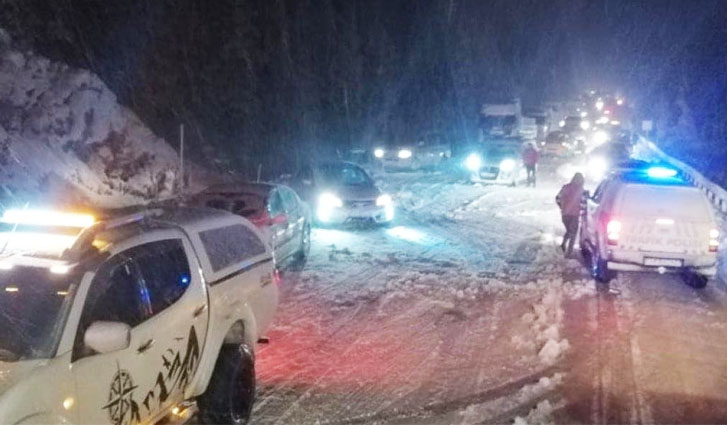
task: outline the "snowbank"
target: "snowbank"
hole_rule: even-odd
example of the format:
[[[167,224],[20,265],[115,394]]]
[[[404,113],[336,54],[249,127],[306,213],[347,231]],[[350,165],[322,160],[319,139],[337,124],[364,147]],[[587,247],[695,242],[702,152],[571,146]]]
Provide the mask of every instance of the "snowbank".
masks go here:
[[[91,202],[98,206],[107,207],[125,206],[170,195],[177,175],[177,156],[175,151],[161,139],[155,136],[132,112],[118,104],[116,97],[97,76],[85,70],[75,69],[27,51],[19,51],[14,49],[7,34],[0,30],[0,180],[0,198],[9,203],[26,202],[36,203],[59,202]]]

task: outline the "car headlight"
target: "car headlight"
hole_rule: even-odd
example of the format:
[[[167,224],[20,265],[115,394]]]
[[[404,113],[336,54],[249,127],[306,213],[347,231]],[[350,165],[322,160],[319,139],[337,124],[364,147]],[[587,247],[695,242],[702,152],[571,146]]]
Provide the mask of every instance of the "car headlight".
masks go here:
[[[466,168],[473,172],[477,172],[480,169],[482,161],[479,155],[475,153],[471,153],[473,154],[468,155],[466,159],[465,160],[465,164]]]
[[[412,151],[408,149],[401,149],[398,153],[398,158],[403,159],[407,159],[411,157],[412,155]]]
[[[378,197],[376,201],[376,205],[380,207],[384,206],[388,206],[392,204],[393,202],[392,197],[387,194],[383,194]]]
[[[505,172],[509,172],[513,170],[516,166],[516,162],[512,159],[507,158],[507,159],[502,160],[499,167],[501,171]]]
[[[593,136],[593,141],[597,144],[601,144],[606,142],[609,140],[609,136],[607,132],[602,130],[596,132]]]
[[[582,120],[580,124],[580,128],[585,131],[589,129],[591,125],[590,121],[586,120]]]
[[[343,206],[342,200],[338,197],[331,193],[327,192],[320,195],[318,204],[319,208],[323,207],[324,208],[337,208]]]
[[[601,157],[594,157],[589,160],[588,165],[588,172],[592,178],[598,180],[602,178],[608,170],[609,166],[607,161]]]
[[[332,213],[333,209],[339,208],[343,206],[343,202],[340,198],[333,194],[328,192],[324,192],[319,196],[318,200],[317,215],[318,219],[322,222],[326,222],[330,220]]]
[[[384,149],[380,148],[376,148],[374,151],[374,156],[377,158],[383,158],[385,153]]]

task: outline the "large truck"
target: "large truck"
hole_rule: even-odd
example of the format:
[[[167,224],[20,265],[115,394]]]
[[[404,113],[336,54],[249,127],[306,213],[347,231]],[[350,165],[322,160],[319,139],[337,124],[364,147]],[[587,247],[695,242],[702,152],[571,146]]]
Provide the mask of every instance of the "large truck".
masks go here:
[[[480,141],[484,142],[493,138],[512,137],[519,137],[522,118],[522,111],[520,99],[516,98],[511,101],[502,103],[487,103],[483,105],[480,111]]]

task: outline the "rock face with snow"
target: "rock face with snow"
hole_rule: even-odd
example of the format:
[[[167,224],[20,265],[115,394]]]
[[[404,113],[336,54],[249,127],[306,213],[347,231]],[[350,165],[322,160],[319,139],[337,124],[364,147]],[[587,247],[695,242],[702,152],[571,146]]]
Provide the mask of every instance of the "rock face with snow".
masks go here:
[[[21,202],[40,203],[86,202],[105,207],[125,206],[171,195],[178,172],[177,154],[164,140],[157,137],[129,110],[118,104],[115,96],[97,76],[85,70],[75,69],[27,51],[15,50],[6,34],[0,30],[0,184],[3,203]]]

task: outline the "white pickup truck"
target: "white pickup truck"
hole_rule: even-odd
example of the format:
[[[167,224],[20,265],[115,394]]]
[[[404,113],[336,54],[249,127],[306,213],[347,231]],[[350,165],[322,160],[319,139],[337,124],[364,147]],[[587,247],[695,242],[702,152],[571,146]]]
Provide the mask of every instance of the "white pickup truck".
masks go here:
[[[176,416],[188,402],[196,401],[201,422],[237,425],[248,421],[255,394],[254,346],[271,321],[278,302],[278,284],[271,253],[255,227],[237,215],[210,209],[157,209],[98,223],[90,216],[9,209],[0,222],[0,360],[0,424],[151,424]]]

